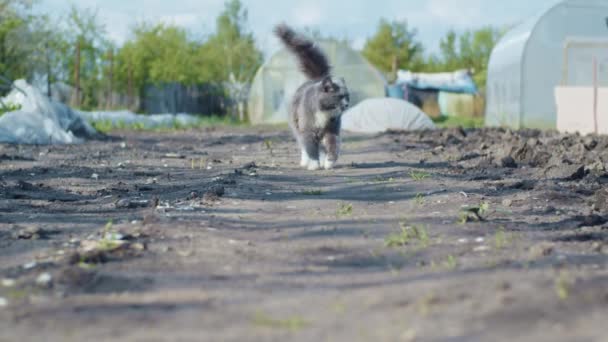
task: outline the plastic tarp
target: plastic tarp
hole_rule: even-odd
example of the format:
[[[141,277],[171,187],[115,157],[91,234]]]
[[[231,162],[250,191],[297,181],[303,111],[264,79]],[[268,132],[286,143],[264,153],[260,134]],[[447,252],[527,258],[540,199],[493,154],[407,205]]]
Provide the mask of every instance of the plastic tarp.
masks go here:
[[[428,90],[435,90],[448,92],[461,93],[476,94],[478,91],[477,87],[468,70],[459,70],[454,72],[438,73],[416,73],[405,70],[399,70],[397,76],[397,84],[405,84],[412,88]]]
[[[172,127],[178,125],[185,126],[195,124],[199,121],[198,117],[186,114],[170,114],[140,115],[127,111],[105,112],[84,112],[72,109],[68,106],[45,96],[40,90],[23,80],[18,80],[13,84],[13,89],[2,101],[6,104],[20,105],[22,109],[4,114],[0,118],[0,143],[29,144],[47,145],[52,144],[72,144],[81,143],[89,139],[99,139],[102,135],[95,130],[89,122],[94,121],[102,121],[111,123],[115,127],[139,124],[143,128]]]
[[[4,114],[0,118],[0,142],[7,143],[36,144],[44,145],[49,144],[66,144],[79,143],[87,139],[98,136],[96,130],[77,113],[67,106],[61,103],[53,101],[44,95],[40,91],[23,80],[18,80],[13,84],[13,89],[2,101],[6,104],[20,105],[22,109]]]
[[[342,127],[345,131],[364,133],[381,133],[390,130],[419,130],[434,129],[435,125],[429,117],[417,107],[407,101],[393,98],[371,98],[363,101],[353,107],[343,114]]]
[[[199,118],[195,116],[187,114],[165,114],[143,115],[138,114],[128,111],[118,111],[110,112],[99,111],[95,112],[77,112],[88,121],[106,122],[111,123],[113,127],[119,127],[123,125],[131,126],[137,124],[138,124],[145,128],[173,127],[176,125],[186,126],[195,124],[199,122]]]

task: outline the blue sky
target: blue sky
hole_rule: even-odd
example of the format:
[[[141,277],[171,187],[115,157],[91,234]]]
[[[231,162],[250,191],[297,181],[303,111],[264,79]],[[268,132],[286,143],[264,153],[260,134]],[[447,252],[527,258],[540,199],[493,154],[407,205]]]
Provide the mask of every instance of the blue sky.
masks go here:
[[[555,0],[355,0],[242,0],[249,12],[249,24],[256,36],[257,41],[267,55],[278,49],[278,43],[271,34],[272,26],[281,21],[285,21],[297,27],[308,26],[318,28],[321,32],[350,39],[355,48],[360,48],[368,37],[372,35],[380,18],[395,19],[407,19],[411,26],[418,30],[418,37],[429,51],[436,51],[440,38],[450,29],[462,30],[490,24],[498,26],[512,25],[558,1]],[[130,27],[138,21],[161,21],[178,25],[186,28],[195,34],[203,34],[213,32],[214,20],[223,7],[224,0],[79,0],[75,1],[61,0],[40,0],[38,10],[57,15],[64,14],[73,2],[82,7],[96,8],[109,36],[120,44],[128,37]]]

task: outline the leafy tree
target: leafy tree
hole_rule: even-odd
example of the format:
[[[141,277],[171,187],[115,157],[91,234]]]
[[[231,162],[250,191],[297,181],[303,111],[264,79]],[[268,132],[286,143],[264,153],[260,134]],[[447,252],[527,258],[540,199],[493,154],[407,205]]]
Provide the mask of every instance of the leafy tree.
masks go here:
[[[484,87],[487,79],[487,68],[492,50],[504,32],[492,27],[484,27],[476,30],[467,30],[459,35],[453,30],[448,32],[440,42],[440,59],[443,65],[443,69],[447,71],[452,71],[458,69],[471,69],[474,73],[474,79],[479,87]]]
[[[376,32],[371,38],[366,41],[363,51],[363,55],[374,65],[383,72],[386,73],[389,79],[395,79],[397,70],[402,69],[411,69],[419,59],[422,53],[423,49],[422,45],[416,41],[417,30],[409,29],[407,21],[394,21],[390,22],[381,18]]]
[[[217,19],[215,34],[211,35],[202,50],[207,56],[208,60],[218,63],[219,77],[221,81],[229,81],[233,79],[237,82],[249,82],[253,77],[255,73],[262,63],[262,54],[257,48],[253,34],[247,30],[248,13],[239,0],[230,0],[225,3],[224,9]]]
[[[32,1],[22,0],[0,0],[0,74],[10,79],[14,79],[29,76],[27,61],[27,50],[28,44],[22,44],[27,41],[29,33],[28,24],[30,17],[26,11],[32,6]]]
[[[248,13],[239,0],[230,0],[225,3],[224,9],[217,19],[216,26],[216,31],[201,48],[201,64],[199,70],[203,76],[212,76],[217,81],[223,82],[234,102],[235,108],[234,113],[243,121],[245,116],[244,109],[248,91],[248,85],[262,62],[262,54],[257,48],[253,34],[247,30]],[[210,66],[209,62],[215,64]]]
[[[72,103],[75,107],[92,108],[97,106],[97,91],[101,86],[102,65],[104,61],[104,52],[108,47],[109,43],[105,36],[106,35],[105,28],[99,21],[96,11],[88,9],[83,9],[73,6],[71,9],[66,22],[67,28],[65,32],[67,43],[65,53],[65,68],[70,76],[75,90]]]

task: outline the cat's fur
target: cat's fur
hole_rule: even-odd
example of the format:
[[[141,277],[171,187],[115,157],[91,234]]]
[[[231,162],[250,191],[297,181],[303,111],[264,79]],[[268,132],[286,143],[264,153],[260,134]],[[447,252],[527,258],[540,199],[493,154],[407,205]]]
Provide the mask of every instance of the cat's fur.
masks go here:
[[[298,88],[291,100],[289,108],[289,124],[302,151],[301,166],[311,170],[317,170],[322,167],[331,170],[338,159],[340,152],[340,140],[341,116],[350,104],[350,95],[344,79],[331,76],[331,67],[324,52],[309,39],[300,35],[285,24],[280,24],[275,29],[276,34],[287,48],[291,52],[297,57],[302,71],[309,79]]]

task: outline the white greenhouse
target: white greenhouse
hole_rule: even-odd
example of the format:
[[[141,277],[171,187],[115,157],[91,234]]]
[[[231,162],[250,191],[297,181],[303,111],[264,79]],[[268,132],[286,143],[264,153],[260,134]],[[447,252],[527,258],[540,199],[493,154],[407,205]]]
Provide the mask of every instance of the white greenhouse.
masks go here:
[[[556,86],[592,86],[594,82],[594,65],[596,66],[597,86],[608,87],[608,0],[563,0],[556,3],[540,13],[528,19],[508,32],[499,42],[492,52],[488,68],[486,115],[486,125],[516,128],[530,128],[555,129],[557,124]]]
[[[257,72],[252,84],[249,96],[248,107],[249,120],[252,124],[285,123],[288,118],[287,109],[292,96],[300,85],[307,80],[300,70],[297,61],[290,52],[284,48],[272,55],[272,56]],[[322,50],[326,53],[331,64],[335,75],[344,78],[351,93],[351,106],[355,105],[364,99],[376,97],[384,97],[386,93],[386,81],[383,75],[365,59],[362,55],[345,44],[330,40],[325,40],[318,43]]]

